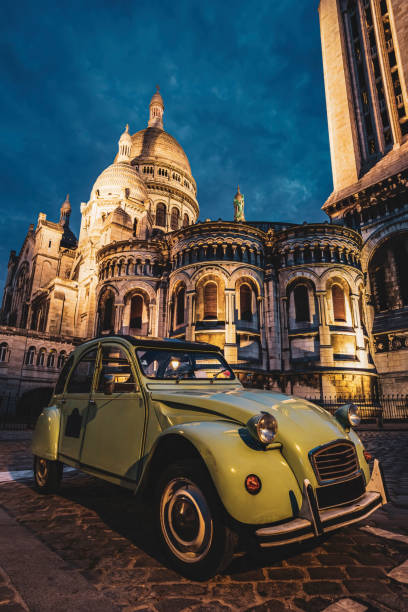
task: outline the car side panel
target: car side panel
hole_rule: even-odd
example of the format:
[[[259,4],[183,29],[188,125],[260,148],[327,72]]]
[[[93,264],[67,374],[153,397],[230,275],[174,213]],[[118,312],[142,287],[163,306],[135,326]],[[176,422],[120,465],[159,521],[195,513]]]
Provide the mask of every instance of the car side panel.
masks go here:
[[[262,524],[294,518],[293,501],[295,497],[300,509],[302,501],[302,495],[294,474],[278,448],[267,450],[255,448],[243,440],[239,432],[241,428],[236,424],[223,421],[214,422],[197,422],[174,426],[168,429],[163,435],[177,434],[183,436],[193,444],[200,454],[208,469],[223,505],[230,516],[241,523],[254,524]],[[249,494],[245,488],[245,478],[251,474],[255,474],[261,479],[262,485],[261,491],[256,495]]]
[[[61,419],[60,410],[55,406],[44,408],[38,419],[33,433],[32,444],[32,451],[34,455],[51,460],[56,460],[58,457],[58,443],[60,431],[60,423]]]

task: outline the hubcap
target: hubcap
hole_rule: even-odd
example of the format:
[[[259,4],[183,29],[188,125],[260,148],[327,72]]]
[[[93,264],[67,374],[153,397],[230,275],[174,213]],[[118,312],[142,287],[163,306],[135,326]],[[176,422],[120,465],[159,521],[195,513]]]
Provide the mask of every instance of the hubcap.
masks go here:
[[[167,545],[175,556],[185,563],[196,563],[204,558],[211,546],[213,535],[213,523],[211,513],[204,495],[196,484],[185,478],[177,478],[170,481],[166,486],[162,494],[160,504],[160,519],[162,532]]]
[[[42,458],[37,458],[36,463],[36,479],[39,486],[45,486],[47,481],[48,473],[48,469],[47,460]]]

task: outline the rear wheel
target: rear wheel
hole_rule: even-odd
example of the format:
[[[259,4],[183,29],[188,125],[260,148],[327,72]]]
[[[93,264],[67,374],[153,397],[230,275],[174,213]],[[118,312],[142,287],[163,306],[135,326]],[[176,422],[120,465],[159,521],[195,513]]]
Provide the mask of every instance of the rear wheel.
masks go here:
[[[63,465],[58,461],[51,461],[47,459],[36,456],[34,458],[34,467],[33,467],[35,483],[38,490],[43,493],[51,493],[57,491],[59,488],[62,477]]]
[[[157,493],[158,515],[161,537],[165,550],[172,564],[179,572],[188,577],[199,580],[205,580],[218,573],[229,564],[235,548],[236,536],[227,526],[223,520],[223,513],[212,483],[204,468],[198,461],[177,462],[167,468],[160,480]]]

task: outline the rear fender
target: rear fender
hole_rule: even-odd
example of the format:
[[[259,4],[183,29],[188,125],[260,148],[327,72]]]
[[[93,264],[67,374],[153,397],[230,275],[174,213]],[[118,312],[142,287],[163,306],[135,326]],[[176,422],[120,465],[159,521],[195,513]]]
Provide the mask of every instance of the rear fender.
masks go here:
[[[206,465],[219,496],[228,514],[237,521],[248,524],[262,524],[294,518],[302,503],[302,494],[294,474],[281,453],[280,446],[266,450],[258,446],[249,438],[247,429],[234,423],[219,421],[205,421],[173,426],[164,432],[162,438],[174,435],[181,436],[190,442],[198,452]],[[261,479],[262,487],[258,494],[252,495],[245,489],[245,478],[251,474],[255,474]]]
[[[32,444],[32,451],[34,455],[51,460],[57,460],[58,454],[58,444],[60,428],[60,411],[55,405],[44,409],[41,413],[38,419],[33,433]]]

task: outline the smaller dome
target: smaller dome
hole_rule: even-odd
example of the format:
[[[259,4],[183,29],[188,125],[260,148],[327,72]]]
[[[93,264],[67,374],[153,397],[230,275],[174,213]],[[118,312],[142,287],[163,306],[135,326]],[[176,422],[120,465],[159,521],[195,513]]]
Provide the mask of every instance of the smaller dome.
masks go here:
[[[234,198],[234,200],[241,200],[243,199],[243,195],[240,191],[239,184],[237,187],[237,192]]]
[[[110,199],[124,197],[124,190],[128,189],[127,197],[143,202],[148,199],[146,187],[137,170],[127,162],[118,162],[112,164],[101,173],[97,179],[92,189],[91,199],[98,197],[106,198]]]
[[[150,106],[157,104],[162,106],[164,110],[164,103],[161,95],[158,86],[156,86],[157,88],[156,92],[153,95],[150,102]]]
[[[69,195],[68,193],[64,202],[61,207],[61,212],[71,211],[71,207],[69,199]]]
[[[125,226],[132,227],[132,221],[130,216],[124,209],[119,206],[112,212],[111,221],[111,222],[115,222]]]
[[[126,126],[125,130],[122,134],[119,141],[119,144],[124,143],[129,143],[131,147],[132,141],[132,140],[131,136],[129,132],[129,124],[126,124]]]

